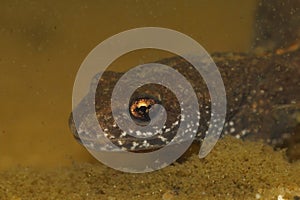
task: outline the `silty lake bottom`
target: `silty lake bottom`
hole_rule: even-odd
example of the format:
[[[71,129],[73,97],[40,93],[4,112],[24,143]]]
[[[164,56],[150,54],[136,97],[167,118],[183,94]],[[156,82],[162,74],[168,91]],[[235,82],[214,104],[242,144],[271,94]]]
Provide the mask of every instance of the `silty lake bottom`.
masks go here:
[[[175,163],[163,169],[149,173],[137,174],[123,173],[107,167],[101,164],[75,163],[70,167],[57,168],[52,170],[37,170],[33,168],[16,167],[16,168],[0,173],[0,199],[106,199],[110,200],[115,199],[161,199],[165,200],[176,199],[281,199],[299,199],[300,191],[300,180],[299,178],[300,162],[288,163],[284,151],[274,151],[271,147],[259,142],[244,142],[233,137],[227,136],[218,142],[213,151],[205,158],[200,160],[196,154],[189,155],[182,163]]]

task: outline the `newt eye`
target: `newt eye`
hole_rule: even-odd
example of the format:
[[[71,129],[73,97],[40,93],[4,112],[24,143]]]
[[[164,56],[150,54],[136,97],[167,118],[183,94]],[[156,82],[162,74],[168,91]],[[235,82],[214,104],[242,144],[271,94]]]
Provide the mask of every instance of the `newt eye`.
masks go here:
[[[144,96],[142,97],[138,97],[131,100],[129,106],[129,111],[132,119],[139,125],[147,125],[150,121],[151,120],[149,114],[149,112],[151,108],[154,104],[161,104],[161,102],[157,99],[153,97],[148,96]]]

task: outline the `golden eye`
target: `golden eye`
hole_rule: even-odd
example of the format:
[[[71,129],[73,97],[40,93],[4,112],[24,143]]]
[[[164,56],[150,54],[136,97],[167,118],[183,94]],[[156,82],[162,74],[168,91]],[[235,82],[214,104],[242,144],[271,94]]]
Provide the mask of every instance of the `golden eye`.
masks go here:
[[[149,112],[151,108],[154,104],[160,104],[160,101],[157,99],[153,97],[147,97],[143,96],[145,97],[138,97],[131,100],[129,108],[130,114],[133,120],[138,123],[138,124],[143,125],[146,123],[150,122]]]

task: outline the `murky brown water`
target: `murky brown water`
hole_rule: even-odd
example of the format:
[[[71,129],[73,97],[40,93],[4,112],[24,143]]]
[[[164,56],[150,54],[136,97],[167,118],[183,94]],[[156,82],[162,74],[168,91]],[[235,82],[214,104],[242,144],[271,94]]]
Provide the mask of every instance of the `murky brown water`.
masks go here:
[[[286,139],[287,153],[283,150],[275,151],[271,146],[258,142],[243,141],[229,136],[219,141],[212,152],[204,159],[200,159],[193,153],[194,146],[177,162],[161,170],[144,174],[133,174],[120,172],[99,163],[74,139],[69,129],[68,120],[72,107],[72,90],[77,71],[88,53],[98,44],[113,35],[132,28],[152,26],[174,29],[191,37],[201,44],[209,53],[220,52],[240,52],[236,54],[215,54],[216,61],[227,65],[231,59],[240,66],[252,68],[264,65],[276,71],[275,65],[282,70],[294,69],[292,76],[286,75],[284,91],[293,91],[299,85],[297,81],[300,47],[300,5],[298,0],[277,1],[259,0],[233,0],[153,1],[139,0],[111,1],[85,1],[81,0],[69,2],[35,1],[2,1],[0,8],[0,187],[0,199],[114,199],[195,199],[199,198],[216,199],[300,199],[300,185],[298,177],[300,167],[299,156],[299,98],[292,102],[286,102],[291,112],[279,112],[283,124],[292,121],[291,133],[277,136]],[[147,49],[128,53],[111,64],[110,70],[123,71],[138,64],[154,61],[171,56],[166,52]],[[268,80],[279,77],[269,72]],[[242,63],[242,57],[248,58],[252,62]],[[269,81],[265,87],[278,86]],[[293,157],[295,162],[288,162],[287,156]],[[241,53],[253,52],[257,57]],[[258,104],[251,104],[250,108],[256,109]],[[262,77],[256,76],[258,83]]]
[[[50,167],[70,164],[72,160],[79,161],[93,160],[86,150],[75,141],[70,133],[67,122],[71,107],[72,87],[76,73],[81,63],[90,50],[108,37],[125,30],[137,27],[156,26],[170,28],[184,33],[192,37],[204,46],[209,52],[224,51],[247,52],[250,48],[253,30],[253,18],[256,1],[249,0],[241,2],[236,0],[224,1],[220,0],[210,1],[125,1],[119,2],[97,1],[72,1],[72,3],[56,2],[22,1],[24,2],[5,1],[1,3],[0,12],[0,112],[0,169],[6,169],[19,164],[43,167]],[[153,61],[158,59],[161,55],[154,53],[144,55],[142,51],[115,64],[119,70],[129,66],[138,59]]]

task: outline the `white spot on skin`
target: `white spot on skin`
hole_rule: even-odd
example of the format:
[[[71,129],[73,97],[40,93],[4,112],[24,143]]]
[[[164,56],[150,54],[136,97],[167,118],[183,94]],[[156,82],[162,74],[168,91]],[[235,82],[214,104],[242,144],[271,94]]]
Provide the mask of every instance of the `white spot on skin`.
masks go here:
[[[138,143],[137,142],[133,142],[131,148],[129,149],[134,150],[138,145]]]
[[[283,196],[282,195],[278,195],[278,196],[277,200],[284,200]]]
[[[122,132],[121,136],[126,136],[128,134],[126,132]]]
[[[185,121],[185,115],[182,115],[181,117],[181,121]]]
[[[245,136],[247,134],[248,130],[244,129],[246,130],[242,130],[241,132],[242,136]]]
[[[148,147],[151,145],[146,141],[148,140],[144,140],[143,142],[143,146],[147,148]]]
[[[136,135],[139,136],[142,134],[141,131],[136,131]]]
[[[115,139],[115,136],[112,135],[108,138],[111,139]]]
[[[153,136],[153,133],[151,132],[146,132],[146,136],[150,136],[148,137]]]
[[[168,139],[162,136],[158,136],[159,140],[160,138],[162,142],[168,141],[166,140]]]
[[[94,146],[94,143],[90,143],[90,146],[93,150]]]
[[[255,194],[256,199],[260,199],[261,197],[261,195],[257,193],[256,196]]]
[[[179,121],[175,121],[173,124],[174,126],[178,125]]]

